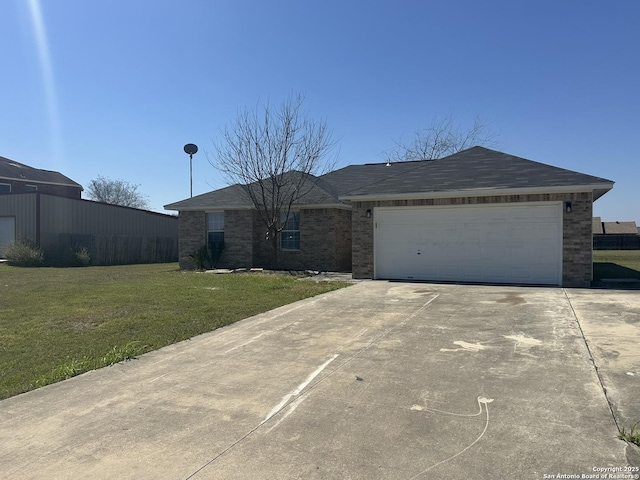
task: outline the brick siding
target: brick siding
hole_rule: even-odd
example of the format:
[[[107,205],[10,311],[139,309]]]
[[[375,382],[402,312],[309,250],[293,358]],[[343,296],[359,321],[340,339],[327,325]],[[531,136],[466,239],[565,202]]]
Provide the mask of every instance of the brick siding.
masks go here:
[[[188,257],[193,254],[206,243],[206,219],[205,212],[201,211],[180,211],[178,219],[178,239],[179,261],[180,268],[187,269],[192,269],[196,266]]]
[[[350,211],[339,209],[302,209],[300,213],[300,251],[278,251],[278,268],[293,270],[350,271],[351,267],[350,253],[351,249],[351,230]],[[254,253],[253,262],[254,266],[266,267],[271,265],[272,248],[266,237],[266,227],[257,219],[254,223]]]
[[[221,268],[250,268],[252,265],[253,249],[253,237],[252,233],[254,212],[251,210],[226,210],[224,213],[224,232],[225,246],[218,265]]]
[[[582,193],[548,194],[469,197],[406,200],[395,200],[368,202],[352,202],[353,278],[374,278],[373,218],[366,218],[366,211],[378,207],[388,207],[489,204],[503,203],[538,202],[560,201],[572,203],[572,212],[568,213],[563,210],[563,270],[562,277],[564,286],[588,286],[592,278],[592,195],[589,191]]]
[[[300,251],[278,251],[278,268],[296,270],[351,271],[351,211],[344,209],[305,209],[300,211]],[[255,210],[244,210],[232,211],[226,210],[225,215],[225,248],[218,264],[220,268],[241,268],[256,267],[271,268],[272,252],[270,243],[266,236],[266,229]],[[204,212],[181,211],[179,215],[179,247],[181,268],[194,268],[194,264],[184,257],[192,254],[206,242],[206,218]]]
[[[593,266],[592,248],[593,244],[592,235],[592,192],[586,192],[566,195],[564,201],[570,201],[572,205],[572,213],[563,212],[563,285],[581,287],[588,286],[592,280]]]

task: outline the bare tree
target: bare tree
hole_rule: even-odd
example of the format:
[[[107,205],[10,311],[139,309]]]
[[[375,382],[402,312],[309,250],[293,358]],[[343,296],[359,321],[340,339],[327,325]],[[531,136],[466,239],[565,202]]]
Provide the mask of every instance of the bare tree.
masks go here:
[[[101,202],[122,206],[144,209],[149,209],[149,204],[147,198],[138,191],[139,185],[135,185],[120,179],[113,180],[109,178],[99,176],[95,179],[91,180],[87,189],[87,194],[90,199]]]
[[[460,125],[456,125],[451,114],[440,119],[435,118],[429,127],[415,132],[413,138],[409,141],[397,141],[395,148],[385,153],[389,160],[394,161],[427,160],[439,159],[477,145],[491,147],[495,145],[496,134],[490,130],[486,122],[477,115],[474,119],[473,125],[467,130],[462,129]]]
[[[284,228],[283,219],[287,219],[294,204],[308,194],[317,182],[317,176],[329,171],[334,164],[329,155],[335,144],[325,121],[316,121],[307,117],[301,110],[304,98],[301,94],[292,95],[276,110],[268,104],[260,111],[243,109],[238,115],[234,122],[223,130],[219,141],[214,143],[215,151],[213,156],[208,156],[210,164],[223,173],[230,184],[239,184],[255,207],[272,249],[272,265],[277,267],[279,234]]]

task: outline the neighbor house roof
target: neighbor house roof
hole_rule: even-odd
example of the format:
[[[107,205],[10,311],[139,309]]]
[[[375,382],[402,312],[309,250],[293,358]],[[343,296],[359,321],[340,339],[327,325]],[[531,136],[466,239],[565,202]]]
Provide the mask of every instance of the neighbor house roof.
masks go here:
[[[357,165],[351,165],[318,177],[310,176],[309,181],[313,188],[295,205],[300,206],[348,206],[350,200],[421,197],[433,195],[503,195],[512,194],[593,191],[595,200],[613,187],[613,182],[606,179],[548,165],[518,157],[482,147],[474,147],[441,159]],[[246,193],[246,186],[235,185],[164,206],[170,210],[187,210],[252,208],[253,204]]]
[[[211,209],[231,210],[236,209],[252,209],[254,205],[248,192],[249,186],[236,184],[227,187],[167,205],[164,209],[181,211]],[[334,187],[323,179],[307,174],[303,187],[303,195],[295,202],[296,206],[305,206],[309,208],[316,206],[325,208],[329,206],[340,207],[348,207],[348,203],[338,198],[338,193]],[[295,176],[293,183],[303,174],[299,172],[290,172],[286,175]]]
[[[638,229],[635,221],[621,222],[618,221],[614,222],[603,222],[603,234],[638,234]]]
[[[602,224],[601,217],[593,217],[592,220],[592,234],[603,234],[603,229]]]
[[[47,184],[69,186],[76,187],[82,190],[82,186],[59,172],[34,168],[10,159],[0,156],[0,179]]]
[[[387,167],[379,166],[362,173],[364,177],[359,185],[344,195],[344,199],[396,197],[400,198],[418,195],[444,193],[461,193],[472,195],[484,193],[496,195],[527,191],[580,191],[586,189],[594,191],[594,201],[613,187],[613,181],[529,160],[482,147],[473,147],[438,160],[394,163]]]

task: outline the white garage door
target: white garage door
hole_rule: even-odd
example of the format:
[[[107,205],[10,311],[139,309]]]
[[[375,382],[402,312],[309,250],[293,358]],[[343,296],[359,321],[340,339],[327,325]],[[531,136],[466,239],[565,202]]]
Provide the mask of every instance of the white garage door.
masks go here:
[[[375,277],[382,279],[407,279],[445,281],[538,284],[560,284],[562,271],[562,212],[560,203],[508,206],[470,206],[395,208],[375,208],[374,213]]]
[[[15,241],[15,217],[0,217],[0,258],[4,258],[3,251],[3,246],[7,244]]]

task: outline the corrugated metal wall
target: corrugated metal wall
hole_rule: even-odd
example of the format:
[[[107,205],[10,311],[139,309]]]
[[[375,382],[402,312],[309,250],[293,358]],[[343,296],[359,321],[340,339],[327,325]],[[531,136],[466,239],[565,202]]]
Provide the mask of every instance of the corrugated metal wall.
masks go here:
[[[77,200],[46,195],[41,195],[41,234],[59,234],[64,233],[106,235],[144,235],[173,236],[178,237],[178,225],[177,218],[136,209],[121,207],[85,200]]]
[[[12,194],[0,195],[0,216],[4,216],[15,217],[15,233],[16,239],[25,238],[35,242],[37,229],[36,216],[36,193],[28,193],[26,194]]]
[[[90,201],[60,197],[38,193],[22,194],[0,195],[0,216],[12,216],[16,218],[16,239],[26,238],[39,243],[45,254],[54,250],[86,248],[90,252],[93,265],[104,265],[130,263],[170,262],[178,260],[178,221],[177,217]],[[39,217],[40,229],[36,228]],[[40,204],[38,213],[38,196]]]

